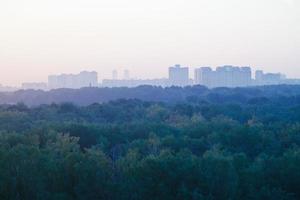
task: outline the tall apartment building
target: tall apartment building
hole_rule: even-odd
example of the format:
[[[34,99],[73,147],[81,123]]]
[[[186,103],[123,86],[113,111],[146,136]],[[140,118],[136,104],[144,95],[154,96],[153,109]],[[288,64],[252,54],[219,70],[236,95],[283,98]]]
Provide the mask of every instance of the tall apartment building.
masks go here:
[[[187,67],[182,67],[178,64],[173,67],[169,67],[169,79],[170,85],[175,86],[186,86],[190,84],[189,75],[189,68]]]
[[[204,85],[210,88],[213,87],[216,80],[215,79],[215,74],[211,67],[203,67],[195,69],[194,74],[194,84],[199,85]]]
[[[243,87],[250,86],[252,81],[251,74],[251,68],[249,67],[238,67],[227,65],[225,66],[217,67],[216,70],[212,70],[212,68],[208,67],[202,67],[195,70],[195,84],[198,84],[206,86],[210,88],[219,87]]]
[[[97,72],[92,72],[84,71],[77,74],[68,74],[56,75],[52,75],[48,77],[48,85],[49,89],[65,88],[69,88],[76,89],[86,87],[97,87],[98,85],[98,77]]]
[[[285,78],[286,79],[284,75],[280,73],[265,73],[261,70],[257,70],[255,73],[255,85],[275,85],[279,84],[284,83]]]
[[[243,67],[241,67],[240,70],[240,82],[238,82],[242,84],[240,85],[246,87],[248,86],[251,86],[252,84],[252,71],[251,67],[245,66]]]

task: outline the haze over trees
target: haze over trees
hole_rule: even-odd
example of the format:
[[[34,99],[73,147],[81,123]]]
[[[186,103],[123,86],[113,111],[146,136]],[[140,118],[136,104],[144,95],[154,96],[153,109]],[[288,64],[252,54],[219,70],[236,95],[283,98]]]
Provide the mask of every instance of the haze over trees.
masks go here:
[[[95,103],[102,103],[120,99],[139,99],[145,101],[149,101],[171,103],[176,103],[190,101],[207,101],[215,103],[233,102],[238,103],[247,103],[247,101],[252,99],[270,97],[274,99],[283,98],[288,98],[292,99],[299,98],[300,94],[300,85],[291,86],[287,85],[253,87],[243,88],[227,88],[223,87],[219,88],[211,89],[199,85],[195,86],[179,87],[169,87],[165,88],[145,85],[133,88],[119,87],[121,88],[95,88],[91,87],[79,89],[58,89],[49,91],[35,90],[21,90],[14,92],[0,92],[0,104],[16,104],[21,102],[28,106],[37,106],[42,104],[61,103],[70,102],[76,105],[85,106]]]
[[[57,90],[49,92],[33,91],[23,91],[1,94],[1,103],[17,103],[13,105],[4,104],[0,106],[0,199],[36,200],[69,200],[73,199],[86,200],[102,199],[109,200],[121,199],[136,200],[196,200],[251,199],[255,200],[276,199],[281,200],[300,199],[300,86],[275,86],[252,88],[238,88],[234,89],[220,88],[209,90],[203,87],[171,88],[165,89],[145,86],[131,89],[122,88],[108,89]],[[54,98],[56,103],[51,103]]]

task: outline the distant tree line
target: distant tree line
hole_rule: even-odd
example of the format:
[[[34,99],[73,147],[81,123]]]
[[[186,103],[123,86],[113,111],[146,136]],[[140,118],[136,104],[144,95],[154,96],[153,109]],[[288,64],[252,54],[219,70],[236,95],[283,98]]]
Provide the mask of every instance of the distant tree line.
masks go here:
[[[49,91],[33,90],[23,90],[12,92],[0,93],[0,104],[15,104],[22,102],[28,106],[36,106],[44,104],[71,102],[76,105],[85,106],[95,103],[102,103],[122,99],[139,99],[145,101],[172,103],[176,103],[190,101],[207,101],[217,103],[231,102],[234,103],[246,103],[250,100],[257,101],[263,101],[265,97],[279,100],[288,97],[290,101],[299,101],[300,97],[300,86],[294,85],[264,86],[256,87],[234,88],[221,88],[209,89],[203,86],[198,85],[196,86],[190,86],[182,88],[180,87],[170,87],[166,88],[151,86],[141,86],[133,88],[93,88],[71,89],[58,89]]]

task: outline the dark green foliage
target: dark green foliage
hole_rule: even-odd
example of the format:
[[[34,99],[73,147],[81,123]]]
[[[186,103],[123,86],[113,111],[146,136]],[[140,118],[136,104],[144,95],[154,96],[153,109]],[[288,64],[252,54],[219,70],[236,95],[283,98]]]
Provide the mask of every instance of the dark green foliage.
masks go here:
[[[135,99],[119,100],[101,104],[96,103],[86,106],[77,106],[71,103],[43,105],[31,108],[21,104],[0,106],[0,200],[96,200],[100,199],[107,200],[235,200],[243,199],[256,200],[274,199],[279,200],[287,200],[300,199],[300,88],[291,86],[284,86],[261,88],[235,89],[219,88],[211,91],[199,86],[182,89],[176,87],[166,89],[143,86],[144,91],[159,92],[160,97],[154,97],[138,89],[131,93],[129,89],[117,90],[133,97],[140,95],[164,100],[160,102],[147,102]],[[187,98],[182,101],[167,101],[177,95]],[[112,98],[116,93],[107,93],[108,89],[103,90]]]

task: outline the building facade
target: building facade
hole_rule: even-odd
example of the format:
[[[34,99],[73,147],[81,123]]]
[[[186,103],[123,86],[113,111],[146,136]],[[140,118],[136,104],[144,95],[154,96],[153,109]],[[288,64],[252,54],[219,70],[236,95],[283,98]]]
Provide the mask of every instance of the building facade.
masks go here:
[[[249,67],[239,67],[228,65],[225,66],[217,67],[216,70],[211,69],[213,68],[207,67],[203,67],[195,69],[195,73],[194,84],[198,84],[206,86],[210,88],[221,87],[245,87],[250,86],[252,81],[252,77],[251,68]]]
[[[284,75],[280,73],[265,73],[261,70],[257,70],[255,73],[255,85],[274,85],[283,84],[287,81]]]
[[[189,68],[187,67],[182,67],[178,64],[172,67],[169,67],[169,79],[170,85],[175,86],[186,86],[190,84],[189,73]]]
[[[98,76],[97,72],[92,72],[84,71],[77,74],[66,74],[56,75],[52,75],[48,77],[48,85],[49,89],[65,88],[69,88],[76,89],[86,87],[98,87]]]

